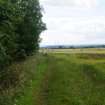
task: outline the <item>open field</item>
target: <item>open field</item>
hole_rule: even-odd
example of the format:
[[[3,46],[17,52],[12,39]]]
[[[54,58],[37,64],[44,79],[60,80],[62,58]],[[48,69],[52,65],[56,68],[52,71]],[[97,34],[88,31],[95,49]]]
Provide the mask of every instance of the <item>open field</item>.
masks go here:
[[[24,90],[24,94],[16,99],[16,105],[105,105],[105,52],[104,48],[99,54],[97,49],[93,50],[93,49],[91,50],[95,53],[70,53],[64,53],[65,51],[62,53],[56,53],[55,49],[55,53],[49,52],[43,54],[39,54],[37,57],[35,56],[30,57],[27,61],[24,62],[23,70],[29,71],[28,74],[32,71],[32,79],[27,80],[27,81],[31,80],[30,85],[23,89]],[[88,50],[90,51],[88,48],[84,51]]]
[[[105,49],[103,48],[83,48],[79,49],[81,48],[75,49],[51,49],[44,48],[40,49],[40,52],[49,53],[105,53]]]

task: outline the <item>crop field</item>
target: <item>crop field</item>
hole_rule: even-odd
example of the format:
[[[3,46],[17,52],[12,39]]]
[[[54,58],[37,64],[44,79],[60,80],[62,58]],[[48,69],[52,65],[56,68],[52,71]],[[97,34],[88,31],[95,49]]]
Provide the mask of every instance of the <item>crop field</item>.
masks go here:
[[[53,52],[41,53],[37,59],[34,57],[31,58],[33,59],[29,59],[28,63],[30,62],[31,65],[29,65],[30,66],[32,66],[30,70],[35,68],[36,68],[34,76],[35,76],[32,83],[33,83],[32,87],[30,88],[26,88],[26,95],[22,96],[22,98],[19,98],[17,103],[15,104],[18,105],[105,105],[105,52],[104,54],[105,50],[104,49],[98,50],[100,49],[86,49],[83,51],[89,51],[89,53],[83,53],[79,51],[79,53],[64,53],[66,52],[63,48],[63,53],[58,53],[59,50],[62,51],[59,49],[55,50],[53,50]],[[28,66],[27,62],[26,64],[29,69],[31,67],[28,67]],[[35,65],[35,63],[37,60],[37,65]],[[74,52],[78,50],[76,49],[75,49]],[[91,51],[95,53],[90,53]],[[34,63],[34,59],[36,59],[35,61]]]
[[[39,50],[39,52],[46,53],[105,53],[105,49],[103,48],[85,48],[71,49],[51,49],[43,48]]]

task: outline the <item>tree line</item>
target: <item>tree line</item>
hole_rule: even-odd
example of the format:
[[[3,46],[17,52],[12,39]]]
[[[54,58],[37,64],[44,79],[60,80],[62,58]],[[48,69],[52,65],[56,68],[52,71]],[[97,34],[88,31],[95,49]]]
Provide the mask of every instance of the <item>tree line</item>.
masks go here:
[[[40,33],[46,29],[45,25],[42,21],[42,17],[41,8],[38,0],[0,0],[0,71],[8,65],[13,61],[15,60],[19,60],[24,58],[28,55],[29,55],[38,50],[39,42],[39,37]]]

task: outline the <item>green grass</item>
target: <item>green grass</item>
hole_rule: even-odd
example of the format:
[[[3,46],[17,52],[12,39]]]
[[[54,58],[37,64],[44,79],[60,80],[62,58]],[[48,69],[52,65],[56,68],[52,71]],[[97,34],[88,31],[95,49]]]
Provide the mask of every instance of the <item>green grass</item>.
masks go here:
[[[105,66],[104,61],[102,64],[101,58],[97,60],[95,60],[94,64],[93,61],[94,60],[88,59],[88,64],[87,62],[87,58],[85,63],[85,59],[81,59],[76,56],[78,55],[70,55],[62,54],[58,54],[54,57],[57,57],[56,62],[54,66],[56,66],[53,72],[53,75],[50,81],[49,82],[49,87],[46,100],[47,100],[46,103],[48,105],[105,105],[105,69],[104,71]]]
[[[47,54],[35,56],[30,57],[28,60],[21,64],[22,68],[22,70],[26,72],[25,77],[27,77],[25,81],[26,84],[23,88],[23,93],[17,96],[15,101],[16,105],[105,105],[105,55],[102,53],[86,53],[82,54],[82,53],[77,54],[73,53],[74,54],[62,53],[49,53]]]
[[[20,95],[21,96],[16,98],[17,102],[16,100],[16,105],[35,105],[39,104],[39,101],[38,100],[41,86],[45,73],[46,75],[47,69],[47,64],[48,60],[47,57],[44,57],[40,55],[40,57],[38,54],[38,57],[34,56],[27,60],[24,64],[24,65],[23,69],[27,71],[26,76],[26,81],[24,81],[28,83],[24,86],[23,91],[24,94]],[[27,77],[30,76],[32,77]]]

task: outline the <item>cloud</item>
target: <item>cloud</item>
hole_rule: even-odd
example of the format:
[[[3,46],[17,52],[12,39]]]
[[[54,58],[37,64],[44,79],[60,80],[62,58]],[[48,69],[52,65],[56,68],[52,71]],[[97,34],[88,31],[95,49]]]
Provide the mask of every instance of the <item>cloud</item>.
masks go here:
[[[83,35],[78,35],[76,39],[75,36],[75,34],[68,33],[70,34],[68,35],[69,34],[64,32],[60,33],[62,32],[50,31],[46,31],[45,34],[49,34],[49,36],[47,36],[43,34],[41,37],[45,38],[44,39],[42,43],[40,44],[43,45],[56,45],[69,44],[77,44],[83,41],[84,37]]]
[[[77,17],[73,16],[75,17],[66,17],[50,18],[46,19],[47,26],[49,30],[57,31],[61,31],[62,33],[62,31],[72,33],[72,32],[75,33],[73,32],[80,33],[94,33],[105,32],[105,16],[101,16],[93,17],[95,16],[91,17],[93,16],[89,17]]]
[[[105,43],[105,17],[103,16],[93,17],[95,16],[91,17],[93,16],[85,17],[77,17],[73,16],[75,17],[66,17],[50,18],[46,19],[48,30],[43,33],[42,32],[41,38],[42,36],[43,40],[41,44],[42,45],[46,45],[51,44],[49,45],[60,44],[88,44],[86,43],[90,44],[94,44],[99,43],[97,44]]]
[[[62,44],[67,45],[73,45],[88,44],[105,44],[105,36],[104,35],[105,33],[101,34],[100,33],[97,35],[93,33],[94,34],[91,33],[86,35],[82,33],[83,34],[79,33],[70,33],[51,31],[47,31],[43,33],[41,37],[44,39],[40,45],[42,46],[45,45],[64,45]],[[49,36],[46,36],[47,35]]]
[[[41,0],[41,2],[45,9],[45,12],[43,20],[47,25],[48,30],[41,34],[41,36],[43,39],[41,45],[46,45],[63,44],[100,44],[105,43],[105,10],[101,8],[97,7],[99,5],[99,1],[102,1],[100,0],[55,0],[57,1],[51,0]]]
[[[98,3],[97,4],[97,0],[55,0],[57,1],[53,0],[41,0],[42,3],[50,6],[63,6],[76,7],[81,7],[92,8],[96,7]]]

